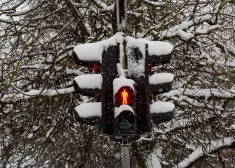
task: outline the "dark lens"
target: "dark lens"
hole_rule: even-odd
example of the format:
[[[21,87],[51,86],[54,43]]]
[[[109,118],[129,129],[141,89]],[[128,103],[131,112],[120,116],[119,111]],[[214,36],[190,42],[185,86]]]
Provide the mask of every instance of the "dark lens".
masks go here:
[[[118,123],[119,121],[119,128],[123,130],[127,130],[131,128],[134,123],[135,119],[134,114],[132,112],[128,111],[123,111],[119,116]]]

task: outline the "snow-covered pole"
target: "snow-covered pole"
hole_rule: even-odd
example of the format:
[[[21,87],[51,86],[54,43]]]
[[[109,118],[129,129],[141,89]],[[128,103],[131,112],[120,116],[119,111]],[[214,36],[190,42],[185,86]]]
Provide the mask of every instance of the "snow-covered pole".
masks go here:
[[[116,0],[116,8],[117,24],[117,31],[120,32],[124,30],[126,26],[127,20],[127,0]]]
[[[116,9],[117,27],[117,31],[119,32],[123,32],[126,27],[127,21],[127,0],[116,0]],[[125,142],[129,140],[129,139],[125,137],[122,137],[121,152],[121,168],[130,168],[130,143]],[[123,41],[123,50],[124,56],[122,64],[122,67],[125,69],[127,69],[127,62],[126,47],[126,43],[127,42]],[[118,52],[121,53],[121,52],[122,51]],[[119,49],[121,49],[120,47]]]
[[[116,12],[117,28],[117,32],[125,32],[125,30],[127,22],[127,0],[116,0]],[[127,69],[127,64],[126,47],[126,43],[124,39],[123,44],[122,50],[124,50],[119,52],[119,53],[123,53],[124,54],[123,57],[122,67],[123,69]],[[121,48],[120,49],[121,51]]]
[[[121,168],[130,168],[130,144],[121,144]]]

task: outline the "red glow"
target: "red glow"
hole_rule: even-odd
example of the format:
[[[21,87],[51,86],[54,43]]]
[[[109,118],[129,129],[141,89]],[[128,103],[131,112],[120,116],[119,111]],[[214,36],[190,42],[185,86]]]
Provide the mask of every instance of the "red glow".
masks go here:
[[[93,64],[93,69],[94,73],[99,73],[99,65],[97,64]]]
[[[127,91],[126,90],[125,88],[121,93],[122,100],[122,104],[128,104],[128,99],[129,95]]]
[[[150,73],[152,70],[152,68],[153,64],[151,62],[149,65]]]

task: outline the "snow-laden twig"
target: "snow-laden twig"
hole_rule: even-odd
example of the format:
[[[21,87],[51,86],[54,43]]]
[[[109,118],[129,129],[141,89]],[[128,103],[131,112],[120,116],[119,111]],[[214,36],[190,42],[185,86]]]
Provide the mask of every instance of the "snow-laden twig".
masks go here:
[[[151,153],[147,159],[146,163],[145,163],[147,168],[161,168],[161,165],[157,156],[155,152]]]
[[[235,141],[234,138],[230,137],[227,137],[219,140],[213,141],[206,147],[200,147],[198,148],[176,166],[174,167],[177,168],[184,168],[188,167],[197,161],[197,159],[198,159],[206,155],[207,154],[212,153],[220,148],[221,148],[232,145]]]
[[[54,90],[32,90],[28,92],[23,92],[19,94],[7,94],[2,97],[0,101],[5,102],[12,102],[16,101],[20,99],[28,99],[34,96],[42,95],[47,96],[53,96],[61,94],[66,94],[74,92],[74,88],[72,85],[72,87]]]
[[[215,97],[226,99],[227,98],[235,98],[235,90],[222,90],[214,88],[212,89],[188,89],[184,90],[183,88],[180,88],[176,90],[171,90],[171,91],[165,94],[164,95],[168,97],[171,97],[175,95],[176,93],[178,96],[182,94],[193,97],[204,97],[208,99],[208,98]]]
[[[115,3],[114,3],[109,6],[105,4],[107,3],[104,3],[99,0],[94,0],[94,1],[99,7],[100,8],[103,10],[108,11],[113,11],[114,9],[114,7]]]
[[[207,15],[195,17],[194,19],[188,21],[184,21],[180,24],[168,29],[163,31],[159,33],[160,38],[169,37],[179,36],[180,38],[184,40],[188,40],[194,37],[196,33],[197,34],[206,34],[215,29],[220,28],[220,26],[219,25],[215,25],[209,26],[206,28],[202,29],[202,28],[197,30],[191,29],[190,28],[195,25],[197,25],[204,22],[209,21],[212,19],[212,15],[208,14],[205,14]]]

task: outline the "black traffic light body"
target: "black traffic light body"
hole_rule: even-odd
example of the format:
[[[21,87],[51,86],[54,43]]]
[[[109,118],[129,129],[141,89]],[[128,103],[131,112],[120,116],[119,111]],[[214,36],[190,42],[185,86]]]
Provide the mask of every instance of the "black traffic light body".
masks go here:
[[[130,78],[134,80],[135,81],[136,95],[136,102],[137,130],[137,134],[143,134],[151,132],[152,128],[152,126],[150,120],[150,110],[149,101],[150,103],[149,94],[149,77],[148,79],[149,73],[149,67],[146,55],[147,45],[143,44],[141,45],[142,49],[144,46],[144,54],[143,51],[141,52],[139,47],[134,47],[130,46],[128,49],[128,66],[132,68],[132,69],[128,69],[132,72],[128,74]],[[133,69],[137,69],[136,71],[131,70]]]
[[[102,77],[101,74],[83,74],[85,75],[80,75],[74,78],[73,83],[75,92],[87,96],[95,96],[100,94],[101,90]],[[79,105],[74,108],[74,117],[76,121],[82,123],[94,126],[102,121],[101,120],[101,105],[100,101],[95,103],[87,103]],[[95,44],[96,43],[92,43],[88,44],[82,44],[78,45],[74,48],[72,56],[75,63],[79,65],[85,66],[91,68],[95,65],[100,66],[100,62],[101,58],[97,57],[99,56],[89,58],[83,57],[82,53],[88,49],[92,50],[91,49]]]
[[[148,134],[152,131],[152,123],[156,124],[170,120],[173,115],[174,106],[172,103],[160,102],[151,102],[151,95],[159,94],[170,91],[173,79],[173,75],[167,73],[163,74],[161,73],[150,75],[150,66],[153,64],[162,64],[169,63],[173,47],[169,43],[159,42],[151,42],[146,40],[129,37],[122,39],[127,41],[127,75],[119,72],[117,64],[121,64],[119,56],[120,56],[120,44],[116,41],[121,38],[119,36],[114,43],[115,36],[112,39],[109,45],[108,39],[105,43],[97,42],[97,44],[85,44],[73,52],[74,61],[78,64],[84,66],[93,67],[96,74],[80,75],[74,79],[74,88],[76,93],[78,93],[89,96],[98,96],[100,101],[100,102],[81,104],[74,109],[74,113],[76,121],[87,124],[98,126],[100,128],[99,132],[105,135],[118,137],[127,136],[135,139],[141,135]],[[87,56],[86,49],[89,51],[94,47],[101,46],[98,52],[91,52],[94,54]],[[117,85],[115,81],[122,81],[121,84]]]
[[[157,64],[157,65],[169,63],[170,61],[173,47],[169,43],[163,42],[151,42],[141,39],[132,39],[127,43],[128,65],[128,77],[132,78],[136,83],[136,102],[137,130],[137,134],[149,134],[152,130],[152,123],[159,124],[159,123],[171,120],[173,116],[174,105],[171,103],[166,104],[165,102],[151,103],[151,97],[153,93],[153,95],[160,94],[166,92],[170,90],[172,85],[173,79],[172,74],[171,78],[163,79],[165,75],[158,74],[154,74],[154,77],[150,76],[150,66],[153,64]],[[161,46],[167,50],[160,48]],[[171,108],[167,108],[168,105]],[[156,46],[157,44],[160,46]]]
[[[102,115],[101,122],[101,133],[104,134],[109,135],[113,135],[113,129],[114,115],[114,111],[113,92],[113,80],[116,78],[118,74],[117,70],[117,66],[116,66],[119,61],[119,47],[118,45],[116,46],[111,46],[109,47],[105,50],[104,51],[102,55],[101,73],[103,78],[102,84],[101,99],[101,111]]]
[[[111,45],[104,48],[102,53],[101,60],[86,60],[79,59],[78,55],[74,51],[73,56],[75,62],[80,65],[90,67],[94,66],[94,64],[100,66],[101,74],[93,74],[81,75],[75,78],[73,82],[74,86],[75,92],[88,96],[94,96],[99,95],[101,102],[97,103],[86,103],[86,105],[82,104],[78,106],[74,109],[74,113],[76,121],[87,124],[92,125],[96,125],[96,124],[100,125],[100,133],[107,135],[113,135],[114,110],[113,93],[113,81],[117,76],[117,69],[116,65],[119,60],[118,56],[119,56],[119,45]]]

